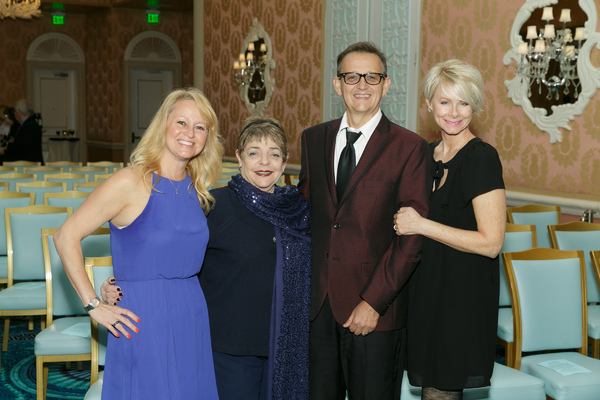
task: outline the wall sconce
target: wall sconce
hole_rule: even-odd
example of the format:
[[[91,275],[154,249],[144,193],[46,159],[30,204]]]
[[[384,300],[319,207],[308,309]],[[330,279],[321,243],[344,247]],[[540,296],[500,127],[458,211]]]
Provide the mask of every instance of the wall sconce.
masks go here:
[[[41,16],[40,6],[41,0],[26,0],[18,2],[14,1],[10,1],[2,0],[0,3],[0,19],[5,19],[3,18],[9,17],[13,19],[21,18],[22,19],[30,19],[35,16],[36,18]]]
[[[237,86],[240,97],[245,104],[249,112],[253,115],[261,114],[267,106],[274,89],[275,80],[271,78],[270,71],[275,68],[275,61],[271,58],[272,52],[272,48],[270,38],[258,21],[254,18],[252,27],[250,32],[243,43],[242,50],[237,59],[233,64],[234,71],[233,76],[234,81]]]

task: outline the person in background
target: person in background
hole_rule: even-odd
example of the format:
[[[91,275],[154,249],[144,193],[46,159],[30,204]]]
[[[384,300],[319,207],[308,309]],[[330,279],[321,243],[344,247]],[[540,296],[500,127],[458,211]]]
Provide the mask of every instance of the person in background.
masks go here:
[[[311,202],[312,276],[310,339],[310,400],[344,400],[347,391],[349,399],[396,400],[400,398],[400,390],[405,361],[405,330],[408,306],[406,285],[420,259],[421,236],[394,236],[391,219],[401,205],[411,205],[420,215],[426,215],[429,202],[429,150],[426,141],[415,134],[391,122],[380,110],[380,103],[390,86],[385,55],[370,42],[360,42],[349,46],[337,57],[337,75],[333,80],[334,89],[344,100],[346,111],[342,118],[312,127],[303,132],[299,191]]]
[[[501,161],[495,149],[475,136],[469,129],[473,114],[481,113],[483,105],[483,81],[478,68],[458,60],[448,60],[433,67],[424,78],[423,91],[429,111],[441,130],[441,140],[431,144],[433,163],[431,174],[434,180],[428,218],[424,217],[407,204],[400,209],[394,219],[396,233],[402,237],[424,236],[421,262],[411,279],[408,330],[408,376],[411,384],[423,387],[422,398],[428,400],[461,399],[464,388],[489,386],[495,358],[499,286],[499,273],[498,256],[503,244],[506,220],[506,203]]]
[[[308,350],[310,283],[310,251],[309,221],[310,205],[299,193],[295,186],[277,187],[285,168],[288,155],[287,140],[281,125],[276,119],[266,116],[255,116],[247,118],[237,142],[236,156],[239,162],[240,174],[233,176],[227,187],[210,190],[217,203],[208,215],[210,238],[199,279],[208,305],[215,370],[220,400],[248,399],[263,400],[308,400]],[[120,302],[117,288],[106,281],[102,288],[102,296],[110,302]],[[130,295],[126,292],[121,292],[123,299]]]
[[[213,400],[218,399],[210,341],[210,332],[206,303],[197,276],[203,261],[209,234],[205,216],[214,204],[214,198],[207,189],[220,177],[223,148],[219,138],[217,117],[207,98],[197,88],[175,90],[167,96],[131,157],[131,167],[119,170],[97,188],[53,236],[66,272],[88,313],[111,332],[108,341],[102,393],[102,399],[148,399]],[[110,220],[113,269],[122,290],[128,293],[119,306],[104,303],[97,297],[84,270],[80,240]]]
[[[4,161],[30,161],[43,163],[42,148],[42,131],[35,119],[35,114],[32,108],[26,99],[21,99],[16,102],[14,109],[14,114],[19,126],[17,131],[12,138],[12,143],[9,139],[6,149],[2,152]]]

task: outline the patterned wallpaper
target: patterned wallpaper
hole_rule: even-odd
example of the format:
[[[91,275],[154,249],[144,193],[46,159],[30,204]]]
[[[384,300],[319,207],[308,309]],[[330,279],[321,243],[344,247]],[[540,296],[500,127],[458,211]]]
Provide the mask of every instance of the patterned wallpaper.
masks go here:
[[[514,65],[505,66],[501,60],[510,46],[509,37],[513,21],[524,2],[523,0],[488,1],[474,0],[422,0],[422,11],[420,77],[438,62],[451,58],[458,58],[478,66],[482,72],[485,84],[484,92],[486,103],[484,114],[473,119],[472,127],[475,134],[496,147],[503,163],[505,183],[509,186],[577,194],[600,195],[600,95],[597,91],[582,115],[576,117],[570,124],[572,131],[562,130],[563,142],[550,144],[549,135],[536,127],[519,107],[515,106],[508,96],[504,81],[514,78]],[[439,138],[439,129],[427,111],[424,98],[420,98],[418,132],[430,141]],[[600,66],[600,51],[593,49],[592,62],[596,67]]]
[[[204,49],[205,67],[204,91],[211,102],[219,118],[221,135],[225,138],[225,155],[234,156],[235,144],[244,120],[249,114],[240,98],[232,76],[233,72],[232,65],[239,55],[244,40],[251,28],[253,18],[257,18],[271,39],[276,68],[271,72],[275,80],[275,89],[269,105],[263,113],[274,116],[282,123],[287,136],[291,163],[300,163],[300,137],[302,130],[320,122],[322,74],[322,41],[320,32],[323,28],[323,0],[253,0],[245,2],[230,0],[205,1],[205,45]]]

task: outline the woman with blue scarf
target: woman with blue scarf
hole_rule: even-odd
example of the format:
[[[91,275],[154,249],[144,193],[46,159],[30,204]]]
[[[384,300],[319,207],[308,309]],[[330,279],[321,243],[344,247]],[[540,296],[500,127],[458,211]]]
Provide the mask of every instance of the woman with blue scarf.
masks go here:
[[[220,400],[247,399],[308,399],[308,338],[311,256],[309,230],[310,205],[299,193],[295,186],[276,186],[284,171],[288,154],[286,137],[278,121],[270,117],[258,116],[247,119],[237,142],[236,156],[239,162],[240,173],[232,178],[227,187],[210,190],[216,201],[215,207],[208,215],[210,237],[200,279],[208,307],[217,385]]]

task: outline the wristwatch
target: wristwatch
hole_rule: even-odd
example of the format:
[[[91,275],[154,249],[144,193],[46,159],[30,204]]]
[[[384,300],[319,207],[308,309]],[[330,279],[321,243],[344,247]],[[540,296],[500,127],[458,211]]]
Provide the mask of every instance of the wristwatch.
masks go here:
[[[97,296],[90,300],[90,301],[87,306],[84,307],[84,309],[87,313],[88,312],[98,307],[102,300],[98,297]]]

